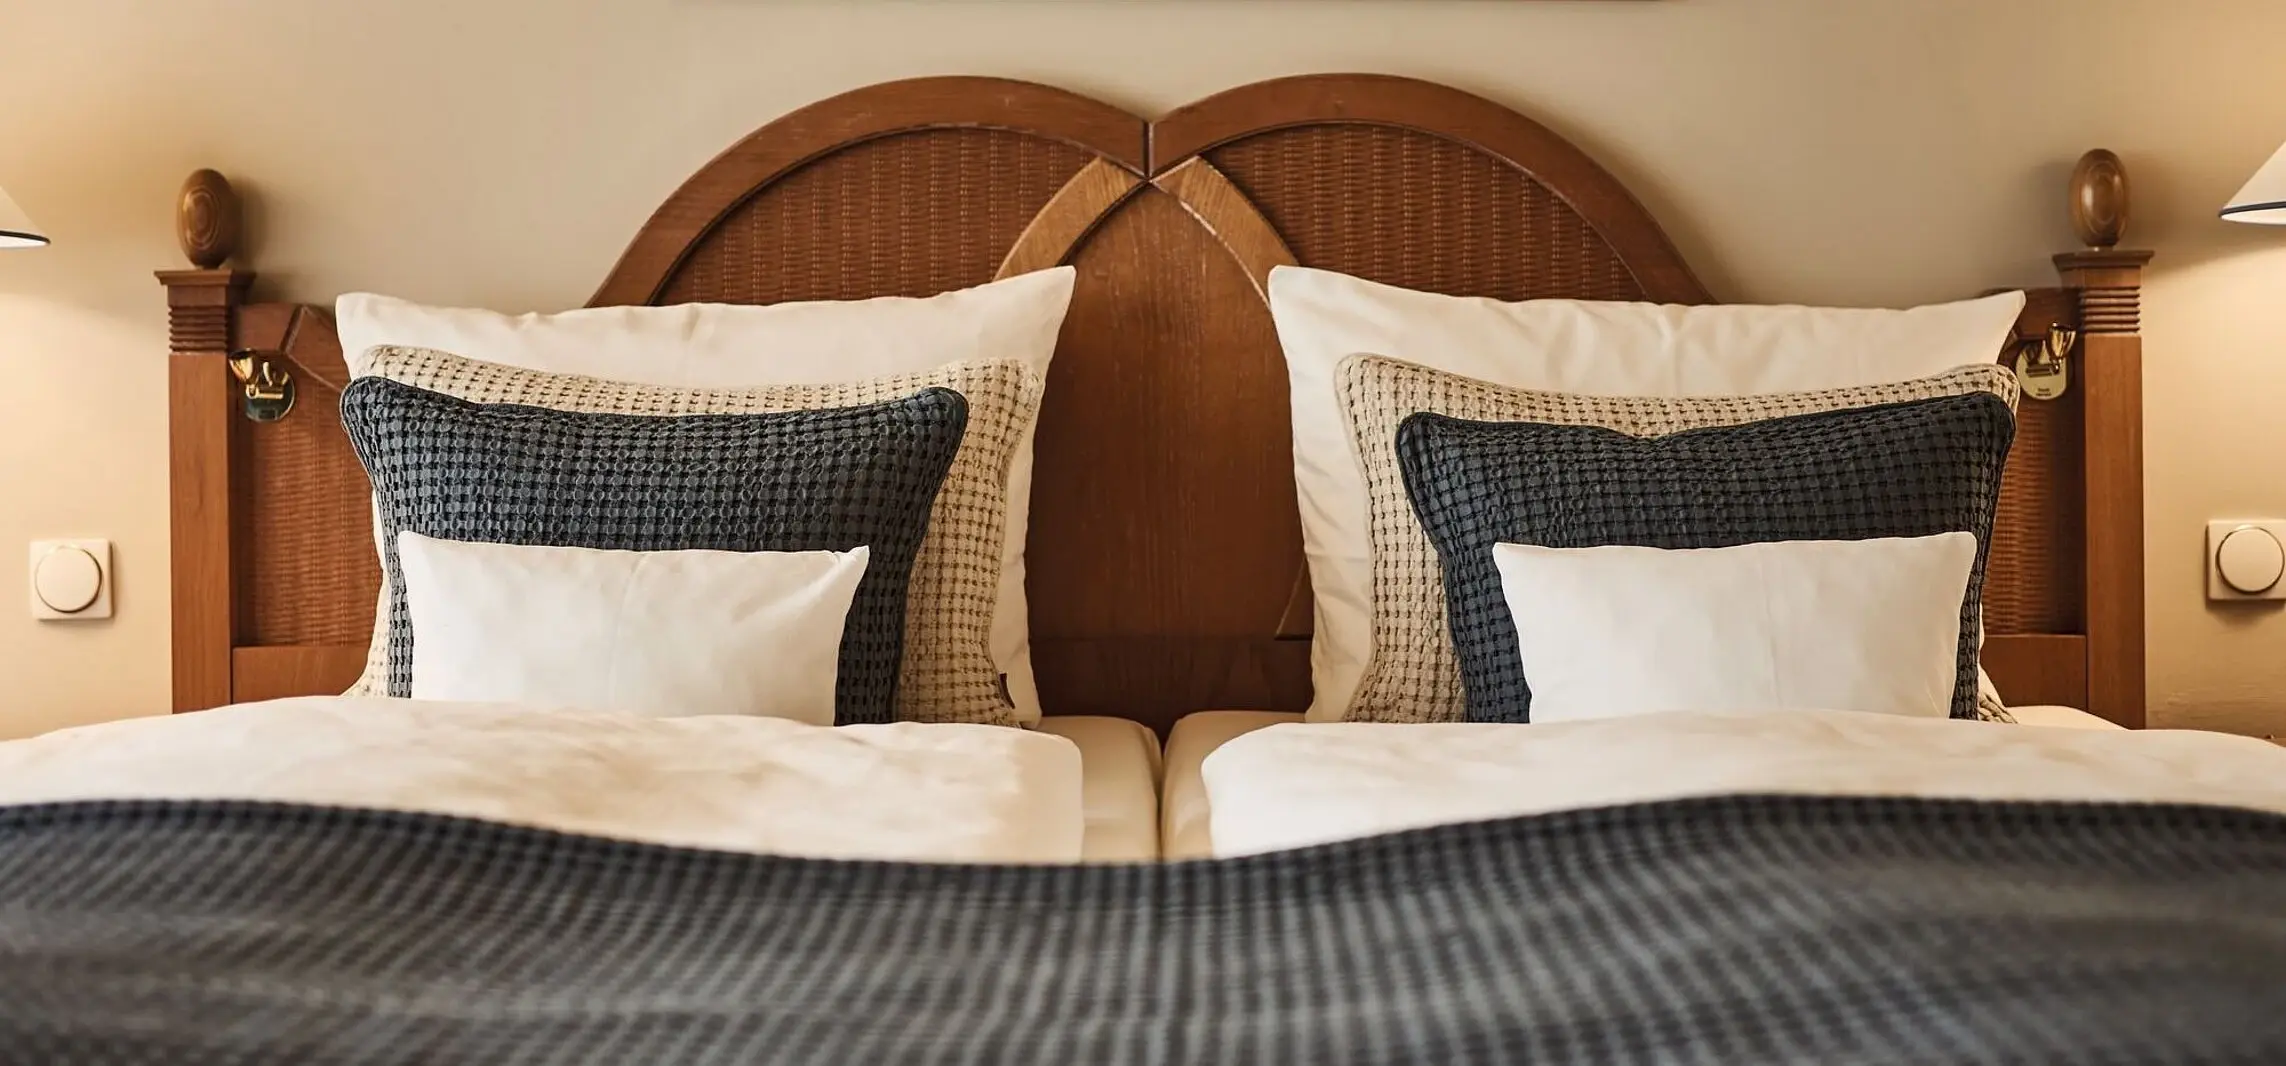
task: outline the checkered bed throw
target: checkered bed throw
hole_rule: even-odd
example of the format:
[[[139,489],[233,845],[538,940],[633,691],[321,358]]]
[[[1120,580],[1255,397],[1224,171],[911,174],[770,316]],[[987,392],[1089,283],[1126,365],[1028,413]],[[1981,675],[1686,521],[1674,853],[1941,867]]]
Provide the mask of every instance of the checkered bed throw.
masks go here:
[[[1351,1063],[2286,1063],[2286,818],[2212,808],[1727,796],[1451,826],[1249,859],[1159,866],[1031,868],[839,863],[676,850],[432,816],[244,803],[73,803],[0,810],[0,1061],[29,1064],[604,1063],[1346,1064]]]

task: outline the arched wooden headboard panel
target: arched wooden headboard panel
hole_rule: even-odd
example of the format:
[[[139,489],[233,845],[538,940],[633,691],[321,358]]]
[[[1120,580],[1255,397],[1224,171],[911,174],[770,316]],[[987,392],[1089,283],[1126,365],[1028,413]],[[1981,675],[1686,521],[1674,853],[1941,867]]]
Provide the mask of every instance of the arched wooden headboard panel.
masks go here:
[[[1050,713],[1112,713],[1162,725],[1191,710],[1219,707],[1296,709],[1308,703],[1309,598],[1292,482],[1286,377],[1263,291],[1271,268],[1297,262],[1423,290],[1511,299],[1546,297],[1704,302],[1711,298],[1653,219],[1614,177],[1546,127],[1485,99],[1427,82],[1373,75],[1317,75],[1271,81],[1220,93],[1151,123],[1064,90],[989,78],[930,78],[869,87],[807,107],[762,128],[701,169],[654,214],[595,295],[593,304],[748,303],[929,294],[1067,262],[1080,272],[1039,427],[1028,563],[1035,665]],[[372,559],[340,484],[360,482],[337,426],[226,426],[233,454],[300,468],[295,480],[256,475],[270,492],[233,496],[233,522],[262,533],[268,557],[320,515],[304,547],[318,562],[288,569],[237,565],[221,578],[235,605],[188,626],[189,654],[228,655],[227,687],[183,683],[186,630],[178,603],[178,704],[333,688],[356,673],[341,632],[370,609]],[[1997,647],[1995,668],[2016,698],[2088,703],[2080,389],[2060,404],[2030,405],[1995,550],[1992,629],[2078,642]],[[301,366],[340,367],[327,330],[285,327],[315,316],[231,301],[235,344],[285,348]],[[171,274],[176,295],[243,290],[243,273]],[[2054,290],[2038,294],[2026,326],[2076,320],[2076,300]]]
[[[930,294],[993,281],[1009,251],[1062,187],[1096,161],[1135,174],[1146,166],[1147,128],[1143,121],[1098,101],[1042,85],[992,78],[936,77],[866,87],[805,107],[761,128],[708,163],[669,198],[642,228],[591,301],[590,306],[690,302],[754,303]]]
[[[1614,176],[1545,126],[1486,99],[1433,83],[1380,75],[1308,75],[1235,88],[1181,109],[1153,124],[1154,171],[1165,176],[1205,162],[1229,179],[1301,263],[1416,289],[1508,299],[1557,298],[1711,302],[1711,298],[1652,217]]]

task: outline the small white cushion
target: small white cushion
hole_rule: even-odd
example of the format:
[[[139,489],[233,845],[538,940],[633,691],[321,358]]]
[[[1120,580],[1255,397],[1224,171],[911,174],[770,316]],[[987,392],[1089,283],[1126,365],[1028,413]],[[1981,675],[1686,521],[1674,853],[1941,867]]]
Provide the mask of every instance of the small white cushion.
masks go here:
[[[843,552],[620,551],[457,542],[403,532],[398,545],[413,633],[413,699],[517,703],[657,716],[750,715],[832,726],[839,647],[849,609],[867,563],[867,548]]]
[[[367,293],[344,294],[336,304],[336,326],[352,375],[366,374],[366,352],[380,346],[429,349],[530,370],[679,388],[741,389],[776,385],[841,383],[928,370],[953,362],[1020,360],[1045,382],[1077,273],[1068,265],[923,299],[897,297],[758,305],[691,304],[662,307],[605,307],[546,314],[509,315],[486,310],[434,307]],[[1005,474],[1007,512],[992,622],[992,657],[1005,678],[1020,719],[1035,720],[1041,712],[1030,661],[1024,559],[1033,458],[1033,426],[1027,426]]]
[[[1957,677],[1961,607],[1978,546],[1972,533],[1954,532],[1925,537],[1762,543],[1710,549],[1665,549],[1625,546],[1560,549],[1512,544],[1495,545],[1494,557],[1517,629],[1534,723],[1682,711],[1823,709],[1935,718],[1948,717]]]
[[[1812,391],[1904,381],[1996,359],[2024,304],[2021,292],[1902,311],[1741,305],[1684,306],[1547,299],[1512,303],[1417,292],[1321,270],[1281,266],[1270,274],[1270,305],[1289,370],[1297,491],[1315,607],[1312,721],[1339,720],[1346,714],[1373,652],[1369,499],[1366,479],[1337,390],[1337,367],[1356,353],[1386,356],[1512,388],[1617,396],[1707,396]]]

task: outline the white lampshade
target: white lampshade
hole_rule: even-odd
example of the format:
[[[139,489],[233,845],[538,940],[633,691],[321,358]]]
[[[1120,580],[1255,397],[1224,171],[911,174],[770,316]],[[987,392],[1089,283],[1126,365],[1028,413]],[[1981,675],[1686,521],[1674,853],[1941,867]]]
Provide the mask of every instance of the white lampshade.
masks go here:
[[[2286,147],[2281,147],[2238,193],[2221,212],[2223,218],[2233,221],[2286,226]]]
[[[7,194],[4,189],[0,189],[0,249],[34,247],[48,244],[48,239],[44,234]]]

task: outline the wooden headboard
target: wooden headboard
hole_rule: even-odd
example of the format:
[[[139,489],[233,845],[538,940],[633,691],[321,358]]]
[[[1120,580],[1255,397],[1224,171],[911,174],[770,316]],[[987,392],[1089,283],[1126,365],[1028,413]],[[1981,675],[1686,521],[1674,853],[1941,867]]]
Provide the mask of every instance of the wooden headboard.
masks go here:
[[[1649,214],[1610,173],[1540,124],[1490,101],[1431,83],[1381,76],[1321,74],[1242,86],[1150,122],[1082,96],[1035,84],[983,78],[930,78],[861,88],[771,122],[699,170],[637,234],[590,304],[747,303],[930,294],[1065,262],[1080,272],[1041,418],[1028,562],[1036,672],[1049,713],[1110,713],[1162,726],[1192,709],[1305,707],[1311,610],[1293,490],[1286,378],[1262,289],[1273,265],[1302,263],[1423,290],[1472,295],[1706,302],[1712,299]],[[345,363],[325,310],[249,300],[250,271],[222,268],[163,272],[172,314],[173,674],[176,709],[344,689],[361,667],[377,585],[365,483],[334,412]],[[2072,704],[2131,726],[2143,721],[2139,253],[2089,252],[2057,257],[2065,287],[2032,292],[2023,334],[2042,338],[2052,323],[2083,330],[2064,398],[2025,401],[1992,553],[1986,662],[2011,702]],[[241,348],[276,354],[301,390],[296,410],[273,424],[244,419],[227,354]],[[210,266],[232,251],[210,224],[184,244]],[[187,213],[208,224],[233,208],[209,200]]]

